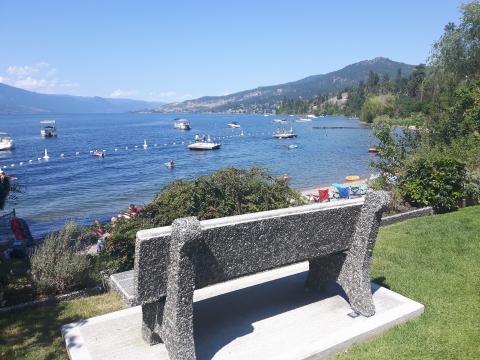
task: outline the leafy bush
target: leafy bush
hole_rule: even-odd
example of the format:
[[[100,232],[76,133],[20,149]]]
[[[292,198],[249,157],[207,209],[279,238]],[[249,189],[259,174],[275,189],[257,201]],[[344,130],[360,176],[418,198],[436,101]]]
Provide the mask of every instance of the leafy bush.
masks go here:
[[[466,177],[465,165],[459,161],[445,154],[435,154],[429,153],[419,155],[405,162],[403,172],[399,179],[399,190],[404,199],[415,206],[432,206],[436,212],[445,212],[454,210],[458,208],[459,201],[462,199]]]
[[[67,223],[60,231],[49,235],[31,258],[31,268],[34,281],[39,292],[47,294],[57,293],[61,293],[86,286],[90,280],[89,270],[90,264],[87,255],[80,253],[91,241],[90,235],[82,228],[72,223]]]
[[[467,201],[467,203],[471,205],[480,203],[480,172],[476,172],[470,171],[472,172],[467,172],[466,180],[464,190],[464,196]]]
[[[393,96],[387,95],[381,95],[379,96],[372,96],[366,99],[361,109],[360,118],[363,122],[372,123],[374,119],[378,116],[383,115],[391,115],[394,109],[393,104]]]
[[[243,169],[225,168],[206,176],[199,177],[191,181],[176,180],[164,187],[151,203],[146,206],[139,215],[129,220],[119,219],[109,231],[113,235],[107,240],[105,252],[98,259],[100,267],[105,266],[111,271],[127,270],[133,266],[133,260],[136,232],[142,229],[170,225],[175,219],[190,216],[195,216],[200,220],[210,219],[282,208],[304,203],[299,193],[293,190],[284,182],[276,179],[260,168]]]

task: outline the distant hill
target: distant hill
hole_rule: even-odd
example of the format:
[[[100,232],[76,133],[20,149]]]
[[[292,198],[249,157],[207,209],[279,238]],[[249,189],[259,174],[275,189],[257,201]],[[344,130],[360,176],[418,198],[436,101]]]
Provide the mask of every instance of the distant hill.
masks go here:
[[[284,98],[293,99],[311,99],[318,95],[328,93],[336,93],[367,78],[370,71],[382,74],[387,74],[393,79],[400,68],[404,77],[409,76],[414,69],[413,65],[393,61],[387,58],[379,57],[374,59],[362,61],[345,67],[339,70],[325,74],[312,76],[296,81],[278,85],[261,87],[224,96],[208,96],[176,103],[166,104],[154,110],[160,112],[268,112],[276,108]]]
[[[157,103],[126,99],[117,99],[97,97],[87,97],[64,95],[54,95],[37,93],[21,89],[0,83],[0,114],[24,114],[47,113],[117,113],[140,110],[159,106],[163,103]]]

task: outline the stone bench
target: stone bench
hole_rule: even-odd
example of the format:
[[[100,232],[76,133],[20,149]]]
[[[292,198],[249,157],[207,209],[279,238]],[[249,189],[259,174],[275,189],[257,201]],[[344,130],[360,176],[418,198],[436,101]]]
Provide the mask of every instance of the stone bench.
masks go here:
[[[137,235],[134,272],[134,283],[135,301],[142,306],[142,335],[149,344],[164,342],[171,359],[195,359],[195,352],[193,328],[193,290],[216,283],[302,261],[309,260],[309,272],[306,284],[308,289],[319,290],[326,281],[337,281],[345,291],[353,311],[364,316],[372,316],[375,312],[370,285],[370,261],[382,214],[389,201],[389,196],[384,192],[377,191],[367,193],[365,198],[336,203],[316,204],[203,221],[199,221],[194,217],[175,220],[171,226],[141,231]]]

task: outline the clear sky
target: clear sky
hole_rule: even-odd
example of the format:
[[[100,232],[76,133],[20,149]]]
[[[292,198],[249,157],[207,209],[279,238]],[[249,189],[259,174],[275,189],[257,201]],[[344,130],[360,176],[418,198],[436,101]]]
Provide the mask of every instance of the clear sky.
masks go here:
[[[355,62],[380,56],[412,64],[426,62],[432,43],[442,35],[444,25],[450,21],[458,22],[460,2],[455,0],[328,0],[253,1],[113,0],[0,0],[0,81],[27,89],[47,93],[65,93],[79,95],[121,97],[151,100],[175,101],[206,95],[221,95],[264,85],[270,85],[297,80],[306,76],[330,72]]]

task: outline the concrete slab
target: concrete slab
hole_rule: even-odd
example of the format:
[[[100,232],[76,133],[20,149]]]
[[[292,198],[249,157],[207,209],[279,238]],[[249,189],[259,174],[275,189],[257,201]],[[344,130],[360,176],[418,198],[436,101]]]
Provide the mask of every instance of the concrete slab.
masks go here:
[[[377,314],[372,317],[350,317],[351,310],[343,292],[335,283],[322,292],[308,292],[303,289],[309,263],[301,263],[219,284],[196,291],[194,297],[194,324],[197,359],[313,359],[329,357],[355,343],[364,341],[380,334],[393,326],[418,317],[423,313],[424,307],[420,304],[382,287],[372,284]],[[116,312],[66,325],[61,328],[71,360],[102,359],[146,359],[167,360],[168,355],[163,344],[149,346],[141,339],[141,308],[137,306]]]

